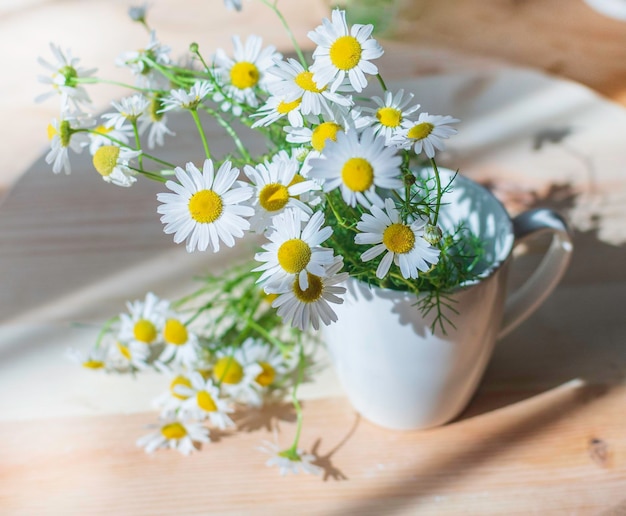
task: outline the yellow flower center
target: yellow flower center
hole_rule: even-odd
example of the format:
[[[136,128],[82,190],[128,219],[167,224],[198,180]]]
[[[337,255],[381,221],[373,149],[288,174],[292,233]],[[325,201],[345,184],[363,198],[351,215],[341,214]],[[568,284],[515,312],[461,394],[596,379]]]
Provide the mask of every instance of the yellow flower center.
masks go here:
[[[98,173],[105,177],[111,174],[116,166],[120,151],[119,147],[111,145],[106,145],[99,148],[95,153],[93,157],[93,164]]]
[[[89,359],[91,360],[87,360],[82,363],[82,366],[89,369],[99,369],[104,367],[104,362],[102,361],[95,360]]]
[[[217,406],[212,396],[206,391],[199,391],[196,396],[197,403],[200,408],[207,412],[212,412],[217,411]]]
[[[163,117],[165,114],[159,111],[164,108],[162,102],[160,95],[156,95],[151,101],[149,108],[149,113],[150,117],[153,122],[159,122]]]
[[[263,187],[259,194],[259,203],[264,209],[271,212],[280,210],[289,202],[289,195],[287,187],[281,184],[275,183],[270,183]]]
[[[362,48],[360,44],[356,38],[352,36],[347,35],[338,38],[332,45],[330,49],[330,59],[333,65],[334,65],[341,70],[350,70],[356,67],[361,60]]]
[[[107,127],[103,125],[98,125],[98,126],[94,128],[94,132],[101,135],[105,135],[112,131],[113,129],[113,127]]]
[[[193,194],[188,203],[188,208],[191,216],[197,223],[212,223],[218,219],[219,219],[223,211],[223,203],[221,197],[212,190],[201,190]]]
[[[188,332],[186,327],[179,320],[173,319],[167,319],[163,332],[164,339],[167,343],[179,346],[180,345],[184,345],[188,340]]]
[[[381,125],[394,128],[399,126],[401,122],[402,118],[402,114],[400,110],[390,107],[382,107],[376,112],[376,116]]]
[[[304,303],[314,303],[322,297],[323,289],[323,284],[322,279],[318,276],[308,273],[308,288],[305,290],[301,290],[298,279],[294,281],[292,289],[297,299]]]
[[[356,158],[351,158],[346,161],[341,172],[343,183],[351,190],[357,192],[362,192],[367,190],[373,185],[374,175],[373,167],[365,158]]]
[[[118,349],[120,353],[125,359],[130,361],[132,357],[129,347],[119,342],[116,343]]]
[[[314,81],[313,78],[313,72],[305,71],[300,73],[295,77],[294,81],[299,87],[306,91],[310,91],[314,93],[320,93],[326,90],[326,86],[320,89]]]
[[[305,269],[311,259],[312,253],[310,246],[303,240],[296,238],[285,241],[279,248],[277,255],[280,266],[287,272],[291,274],[295,274],[300,272]]]
[[[157,330],[153,323],[146,319],[139,319],[135,324],[133,329],[133,333],[136,340],[142,342],[149,344],[155,340],[157,336]]]
[[[188,396],[182,395],[175,391],[175,387],[178,385],[184,386],[189,388],[193,387],[189,379],[181,375],[175,377],[170,384],[170,392],[175,398],[183,400],[188,398]]]
[[[337,132],[343,130],[341,126],[333,122],[324,122],[316,127],[312,132],[311,143],[314,149],[320,152],[324,149],[327,139],[330,139],[336,142]]]
[[[228,384],[238,384],[243,379],[244,373],[243,368],[232,356],[227,356],[219,359],[216,362],[213,369],[213,375],[216,380]]]
[[[242,90],[253,87],[258,83],[260,76],[259,70],[255,64],[248,62],[243,62],[243,61],[234,64],[230,72],[230,76],[232,85]]]
[[[263,300],[269,304],[271,305],[272,304],[274,300],[278,298],[278,294],[273,293],[269,294],[262,292]]]
[[[409,252],[414,248],[415,240],[415,235],[409,226],[398,223],[393,223],[384,230],[383,235],[383,243],[391,252],[402,254]]]
[[[263,387],[271,385],[275,378],[276,374],[275,369],[268,363],[262,361],[257,363],[262,367],[262,372],[258,374],[254,381]]]
[[[302,175],[298,174],[295,174],[288,186],[289,187],[300,183],[305,181],[305,179]]]
[[[183,425],[177,422],[173,422],[163,426],[161,430],[162,435],[168,440],[181,439],[187,435],[187,431]]]
[[[56,130],[52,124],[48,124],[47,129],[47,136],[49,140],[52,140],[54,136],[58,134],[58,131]]]
[[[303,99],[299,98],[294,101],[286,103],[287,102],[281,101],[279,104],[276,109],[278,113],[282,114],[286,114],[292,111],[300,106],[302,100]]]
[[[418,124],[413,127],[408,131],[407,136],[408,138],[416,140],[420,140],[425,138],[430,135],[434,128],[433,124],[426,122]]]

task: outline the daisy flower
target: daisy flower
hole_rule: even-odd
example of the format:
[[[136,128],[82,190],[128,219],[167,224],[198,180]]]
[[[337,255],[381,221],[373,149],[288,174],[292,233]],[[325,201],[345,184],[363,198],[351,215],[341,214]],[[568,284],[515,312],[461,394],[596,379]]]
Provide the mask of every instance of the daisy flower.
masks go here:
[[[137,440],[137,446],[144,448],[147,453],[151,453],[160,448],[165,448],[176,449],[183,454],[187,455],[196,450],[195,443],[210,443],[209,430],[200,423],[171,419],[167,419],[159,424],[156,431],[142,437]]]
[[[69,49],[64,53],[59,46],[50,42],[50,48],[56,62],[51,63],[40,57],[38,59],[38,63],[50,71],[52,75],[44,76],[40,75],[38,78],[40,82],[51,85],[52,91],[47,92],[36,97],[35,102],[41,102],[48,98],[57,94],[61,96],[61,112],[65,113],[72,108],[76,110],[80,111],[82,107],[91,107],[91,101],[84,87],[80,86],[78,79],[89,77],[95,73],[97,69],[86,69],[78,66],[79,59],[73,57]]]
[[[80,365],[85,368],[94,370],[98,370],[102,369],[108,371],[112,369],[110,361],[108,359],[109,349],[109,345],[99,345],[101,346],[94,347],[87,352],[75,349],[76,348],[68,348],[65,355],[73,362]]]
[[[205,380],[199,372],[193,372],[189,377],[192,386],[178,385],[174,388],[175,392],[186,397],[181,406],[182,413],[190,417],[200,420],[209,419],[211,423],[221,429],[236,426],[228,414],[233,412],[233,410],[226,401],[220,397],[219,389],[210,378]]]
[[[305,69],[298,61],[289,57],[286,61],[277,61],[273,67],[267,71],[279,79],[269,84],[269,90],[272,95],[283,98],[286,104],[297,102],[298,108],[303,115],[319,115],[325,113],[330,113],[330,104],[337,104],[349,108],[353,103],[351,99],[334,92],[329,91],[325,86],[318,87],[313,77],[313,72]]]
[[[172,90],[169,96],[162,99],[162,107],[161,112],[163,112],[177,108],[191,110],[195,110],[205,97],[212,91],[213,87],[209,81],[198,81],[193,84],[189,91],[184,89]]]
[[[273,216],[287,209],[297,209],[303,211],[303,220],[308,220],[312,210],[306,204],[299,200],[298,196],[318,187],[313,181],[308,181],[296,173],[301,165],[294,159],[289,158],[285,159],[278,159],[252,167],[247,164],[244,168],[244,172],[254,187],[254,192],[252,203],[256,213],[250,220],[251,228],[258,233],[265,231]]]
[[[150,37],[148,45],[144,49],[124,53],[116,59],[116,65],[129,68],[136,77],[137,86],[144,88],[155,89],[167,89],[169,84],[169,80],[156,70],[145,60],[148,59],[158,64],[166,65],[172,63],[169,54],[171,49],[167,46],[161,45],[157,39],[155,31],[150,31]]]
[[[302,127],[304,123],[304,119],[300,111],[301,99],[297,99],[290,102],[286,102],[284,97],[272,96],[266,102],[257,112],[251,115],[252,118],[258,117],[262,117],[251,125],[252,129],[262,126],[268,126],[286,116],[291,126],[296,127]]]
[[[423,151],[428,158],[433,158],[435,154],[435,150],[444,150],[444,145],[443,140],[457,133],[457,130],[448,126],[448,124],[459,122],[459,120],[450,116],[429,115],[428,113],[421,113],[417,122],[413,121],[404,121],[403,128],[391,141],[391,143],[401,148],[408,149],[413,146],[416,154],[420,154]]]
[[[213,379],[220,387],[223,392],[234,401],[257,407],[262,405],[262,396],[256,378],[263,373],[263,368],[256,362],[248,359],[243,349],[241,347],[234,349],[232,348],[219,350],[217,354],[217,359],[213,365],[212,375]]]
[[[148,148],[152,149],[156,146],[164,146],[164,138],[166,135],[175,136],[175,133],[168,128],[167,124],[168,118],[162,111],[163,107],[161,96],[155,95],[152,99],[149,106],[138,119],[139,127],[138,126],[139,134],[142,135],[148,130]]]
[[[69,151],[70,149],[77,153],[81,153],[83,148],[88,144],[88,138],[84,132],[76,132],[77,129],[87,128],[90,124],[90,120],[77,114],[71,116],[65,116],[62,120],[53,119],[48,126],[47,133],[50,143],[50,150],[45,158],[46,163],[52,164],[53,173],[58,174],[63,170],[66,174],[71,174],[71,167],[69,159]]]
[[[337,297],[345,293],[346,288],[338,285],[346,281],[349,276],[348,272],[338,273],[343,266],[343,259],[335,256],[335,261],[327,268],[325,277],[308,274],[308,288],[302,290],[298,281],[294,280],[287,291],[268,287],[266,292],[278,294],[277,298],[272,302],[272,307],[277,309],[277,314],[287,323],[303,331],[307,331],[311,325],[317,331],[320,326],[320,320],[325,326],[337,321],[337,317],[329,303],[342,304],[344,299]]]
[[[162,342],[161,337],[161,332],[164,325],[166,316],[169,310],[169,301],[160,299],[154,294],[150,292],[146,294],[145,300],[139,300],[127,303],[128,313],[124,313],[120,314],[120,327],[118,335],[119,341],[126,343],[137,343],[141,345],[153,345]]]
[[[170,314],[164,323],[162,334],[165,347],[159,358],[159,362],[166,363],[171,360],[175,363],[190,366],[199,360],[199,348],[197,336],[187,328],[185,324],[174,314]]]
[[[153,400],[153,405],[161,410],[161,417],[166,418],[170,418],[175,416],[177,412],[181,410],[183,402],[188,399],[188,395],[178,392],[179,387],[192,388],[191,380],[188,373],[182,370],[175,372],[169,369],[163,370],[163,373],[170,377],[169,389]]]
[[[374,187],[389,189],[401,188],[403,184],[399,178],[402,159],[393,147],[385,147],[385,136],[375,136],[372,128],[368,128],[359,136],[356,131],[338,132],[336,142],[328,141],[320,158],[310,159],[311,170],[309,172],[310,177],[324,180],[323,189],[327,192],[339,187],[344,201],[350,206],[354,207],[358,203],[368,208],[371,202],[378,202],[378,197]]]
[[[308,33],[308,38],[318,45],[313,54],[314,62],[310,69],[313,73],[313,78],[318,87],[322,88],[331,83],[330,90],[335,92],[347,77],[352,87],[356,92],[361,92],[367,84],[365,74],[378,75],[378,68],[369,61],[383,56],[383,50],[376,40],[369,38],[373,30],[373,25],[365,25],[355,24],[349,31],[344,11],[336,9],[332,13],[332,22],[325,18],[322,25]]]
[[[141,155],[141,151],[136,151],[115,145],[104,145],[97,149],[93,156],[93,166],[102,177],[104,181],[118,186],[129,187],[136,182],[135,171],[128,167],[131,160]]]
[[[114,364],[116,369],[127,370],[142,370],[146,368],[150,353],[146,346],[142,344],[138,344],[134,342],[127,344],[117,341],[110,349],[110,355],[112,363]]]
[[[145,3],[139,6],[131,6],[128,10],[128,14],[131,19],[136,22],[142,23],[146,24],[146,18],[147,12],[149,7],[147,3]]]
[[[372,125],[375,133],[385,136],[387,145],[389,145],[391,138],[395,135],[397,131],[402,129],[402,124],[408,116],[418,110],[421,105],[417,104],[407,108],[413,97],[412,92],[404,97],[404,91],[402,88],[394,94],[390,91],[386,91],[384,99],[375,96],[371,99],[377,104],[378,108],[363,108],[363,112],[373,114],[368,119],[368,123]]]
[[[265,462],[268,467],[278,466],[281,475],[284,476],[290,473],[297,474],[300,472],[315,475],[321,475],[324,469],[312,463],[318,459],[315,455],[309,454],[300,449],[292,449],[282,450],[274,443],[267,441],[263,441],[263,445],[257,449],[272,456]]]
[[[273,347],[258,339],[248,338],[242,345],[242,351],[245,356],[247,361],[257,363],[261,368],[261,372],[254,378],[254,382],[262,389],[266,389],[272,385],[282,376],[286,375],[294,366],[293,360],[283,355],[280,350]]]
[[[257,87],[267,92],[268,84],[274,79],[266,73],[275,61],[281,58],[281,54],[277,53],[274,46],[262,47],[262,38],[252,35],[247,38],[244,46],[238,36],[233,36],[234,56],[233,60],[221,49],[217,50],[214,60],[217,74],[222,85],[221,90],[213,97],[216,102],[221,102],[221,110],[226,111],[232,109],[234,116],[240,116],[242,112],[241,104],[257,108],[258,102],[256,93]]]
[[[388,272],[392,262],[399,266],[403,277],[409,279],[418,278],[418,271],[425,272],[438,262],[440,251],[428,243],[423,237],[427,220],[419,219],[409,224],[403,223],[392,199],[386,198],[384,211],[376,206],[372,206],[370,214],[364,213],[357,225],[357,229],[362,232],[355,236],[355,244],[376,244],[361,255],[361,259],[365,262],[373,259],[386,252],[376,271],[376,276],[382,280]]]
[[[234,237],[241,238],[250,227],[249,221],[243,218],[254,215],[254,208],[239,204],[253,196],[252,187],[239,185],[233,188],[240,171],[232,167],[230,161],[225,161],[215,175],[213,161],[207,158],[204,163],[202,172],[192,163],[187,163],[186,171],[179,167],[174,170],[179,182],[167,181],[165,186],[174,193],[158,193],[157,198],[162,204],[157,208],[157,212],[163,215],[160,220],[165,224],[164,230],[166,234],[174,233],[174,242],[179,243],[187,239],[186,247],[188,252],[193,252],[196,248],[202,252],[211,246],[214,252],[219,251],[220,241],[231,248],[235,243]]]
[[[267,285],[273,285],[277,288],[282,289],[297,277],[301,289],[306,290],[309,286],[308,281],[309,273],[318,276],[325,276],[324,266],[333,263],[333,253],[332,249],[319,246],[332,235],[332,228],[321,226],[325,223],[322,211],[315,212],[303,229],[301,212],[294,210],[288,210],[274,217],[268,238],[271,242],[263,245],[264,252],[255,254],[255,260],[264,263],[253,271],[264,271],[257,282]]]
[[[131,96],[123,98],[118,102],[114,101],[111,102],[112,106],[116,109],[116,112],[103,114],[102,117],[107,120],[106,127],[113,127],[119,130],[123,128],[124,125],[127,121],[133,123],[137,121],[140,116],[144,114],[150,103],[144,95],[140,94],[135,94]]]
[[[126,145],[133,133],[132,126],[124,125],[118,128],[104,125],[98,125],[91,131],[90,131],[88,136],[90,141],[89,146],[89,151],[92,156],[102,145],[112,145],[112,139],[118,140]]]

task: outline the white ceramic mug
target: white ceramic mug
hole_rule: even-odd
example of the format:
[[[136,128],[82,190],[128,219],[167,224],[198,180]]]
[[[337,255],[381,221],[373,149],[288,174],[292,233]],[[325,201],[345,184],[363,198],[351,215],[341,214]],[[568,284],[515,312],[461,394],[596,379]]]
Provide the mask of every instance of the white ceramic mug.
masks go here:
[[[495,341],[509,332],[529,316],[545,299],[556,286],[567,268],[573,247],[567,225],[557,213],[549,209],[538,209],[525,212],[511,219],[503,206],[489,191],[469,179],[459,175],[454,181],[452,191],[445,194],[439,220],[443,227],[452,227],[456,221],[464,220],[486,244],[486,257],[489,264],[478,281],[462,286],[452,293],[458,314],[448,313],[455,326],[447,328],[445,333],[430,330],[433,314],[423,318],[412,294],[369,286],[350,278],[344,304],[335,306],[339,321],[323,329],[323,336],[342,386],[356,410],[371,421],[385,427],[397,429],[414,429],[438,426],[451,420],[462,411],[475,391],[491,356]],[[513,248],[527,238],[545,232],[552,233],[552,242],[538,268],[519,290],[507,294],[507,279]],[[441,170],[443,182],[453,177],[453,171]]]

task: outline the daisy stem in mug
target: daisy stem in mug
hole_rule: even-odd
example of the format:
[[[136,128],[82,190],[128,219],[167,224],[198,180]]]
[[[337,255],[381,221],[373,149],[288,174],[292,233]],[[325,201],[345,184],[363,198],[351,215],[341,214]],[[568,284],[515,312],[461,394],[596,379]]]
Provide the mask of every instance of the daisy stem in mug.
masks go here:
[[[435,177],[437,192],[435,211],[434,217],[432,223],[433,227],[437,225],[438,219],[441,203],[442,194],[440,174],[439,173],[436,162],[432,157],[430,160],[433,167]]]
[[[206,137],[205,133],[204,131],[196,109],[189,109],[190,112],[193,118],[199,133],[203,146],[207,160],[211,158],[211,154]]]
[[[284,17],[280,11],[276,6],[276,0],[270,2],[267,0],[259,0],[268,7],[274,12],[281,22],[289,37],[293,45],[295,51],[302,66],[306,69],[308,68],[307,62],[297,41],[294,36],[287,22]]]

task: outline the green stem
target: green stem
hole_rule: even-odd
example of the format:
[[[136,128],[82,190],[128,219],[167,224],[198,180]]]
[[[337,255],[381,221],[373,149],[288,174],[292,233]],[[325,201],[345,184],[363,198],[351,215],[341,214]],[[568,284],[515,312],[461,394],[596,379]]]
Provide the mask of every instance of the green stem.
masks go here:
[[[87,77],[83,78],[77,78],[73,80],[78,83],[91,84],[95,84],[99,83],[120,86],[125,88],[130,89],[144,93],[146,92],[157,93],[163,93],[163,90],[146,88],[139,87],[137,86],[110,80],[93,77]]]
[[[430,159],[434,171],[437,189],[437,197],[436,202],[435,213],[434,218],[432,223],[435,227],[437,224],[441,202],[442,193],[441,188],[441,181],[439,172],[434,158]]]
[[[255,321],[250,318],[246,322],[246,324],[258,333],[269,342],[279,348],[283,354],[287,353],[288,349],[280,340],[276,338],[272,335],[264,328]]]
[[[297,397],[297,390],[303,378],[304,372],[304,366],[305,362],[302,344],[300,344],[299,354],[298,371],[292,394],[292,402],[297,414],[297,423],[295,436],[292,445],[288,451],[288,453],[296,454],[301,432],[303,418],[302,409]]]
[[[106,321],[103,325],[96,339],[95,348],[98,349],[104,336],[105,336],[112,324],[118,320],[119,320],[119,316],[114,316]]]
[[[386,92],[388,89],[382,77],[379,72],[379,74],[377,74],[377,78],[379,82],[381,85],[382,89]]]
[[[207,159],[211,159],[211,155],[207,140],[198,115],[197,111],[193,108],[190,112],[193,118],[199,133],[204,149]]]
[[[146,171],[142,169],[137,168],[130,166],[127,167],[145,176],[150,179],[163,183],[164,183],[168,180],[167,179],[155,173]]]
[[[236,132],[226,120],[222,117],[220,113],[204,105],[200,106],[210,115],[214,117],[220,126],[224,128],[227,133],[233,140],[238,150],[242,156],[244,160],[248,161],[252,161],[251,156],[245,147],[243,143]]]
[[[132,123],[133,131],[135,139],[136,147],[137,150],[141,151],[141,144],[140,137],[136,120],[133,119],[131,123]],[[138,156],[138,161],[139,167],[142,171],[143,169],[143,153]]]
[[[259,0],[264,4],[272,10],[277,16],[281,22],[287,33],[290,39],[298,57],[300,62],[305,70],[309,67],[300,47],[297,42],[286,20],[282,14],[276,6],[275,3],[271,3],[267,0]]]

